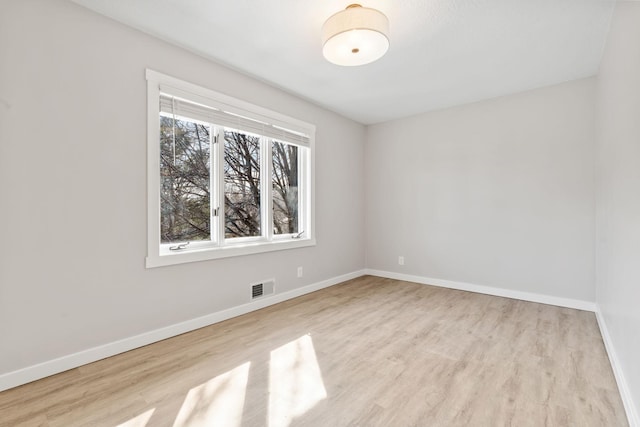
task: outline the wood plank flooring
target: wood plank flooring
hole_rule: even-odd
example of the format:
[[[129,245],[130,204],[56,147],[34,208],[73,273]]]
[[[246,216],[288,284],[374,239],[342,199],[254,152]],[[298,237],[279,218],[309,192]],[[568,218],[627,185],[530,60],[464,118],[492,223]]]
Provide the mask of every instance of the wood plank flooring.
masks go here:
[[[0,393],[0,426],[122,426],[130,427],[173,426],[549,426],[628,426],[623,407],[593,313],[381,278],[365,276],[299,298]]]

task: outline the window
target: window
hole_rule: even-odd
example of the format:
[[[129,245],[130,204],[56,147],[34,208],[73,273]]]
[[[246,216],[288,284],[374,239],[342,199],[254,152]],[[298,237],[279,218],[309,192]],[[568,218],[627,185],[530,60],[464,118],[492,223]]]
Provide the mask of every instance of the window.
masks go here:
[[[147,69],[148,99],[148,242],[147,267],[152,267],[315,245],[313,221],[313,156],[315,126]]]

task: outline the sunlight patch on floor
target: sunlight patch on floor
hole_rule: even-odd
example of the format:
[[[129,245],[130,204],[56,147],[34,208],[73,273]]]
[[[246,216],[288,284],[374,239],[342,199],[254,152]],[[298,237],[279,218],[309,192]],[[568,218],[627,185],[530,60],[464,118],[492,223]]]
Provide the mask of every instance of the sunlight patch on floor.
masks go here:
[[[174,423],[174,427],[201,427],[219,426],[232,427],[241,425],[243,411],[250,364],[249,361],[194,388],[189,391]]]
[[[269,427],[288,427],[295,418],[301,416],[311,409],[320,401],[327,397],[320,368],[317,361],[315,349],[310,335],[305,335],[272,351],[270,361],[269,390]]]
[[[154,408],[141,414],[115,427],[146,427],[149,421],[155,410]]]

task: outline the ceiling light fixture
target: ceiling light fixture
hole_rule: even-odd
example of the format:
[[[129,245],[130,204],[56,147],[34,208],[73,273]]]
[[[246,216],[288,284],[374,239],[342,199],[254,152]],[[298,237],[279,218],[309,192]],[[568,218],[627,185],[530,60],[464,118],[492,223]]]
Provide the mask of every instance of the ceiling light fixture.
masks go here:
[[[387,17],[378,10],[363,7],[359,4],[350,4],[346,9],[331,16],[324,24],[322,28],[323,56],[329,61],[335,64],[345,66],[356,66],[370,63],[382,57],[387,51],[389,47],[389,23]]]

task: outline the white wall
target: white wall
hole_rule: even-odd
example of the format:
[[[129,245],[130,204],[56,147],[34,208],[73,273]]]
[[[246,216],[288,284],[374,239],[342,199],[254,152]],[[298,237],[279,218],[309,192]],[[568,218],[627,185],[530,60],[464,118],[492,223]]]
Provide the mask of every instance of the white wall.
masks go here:
[[[365,152],[366,190],[367,267],[371,269],[580,300],[594,301],[594,115],[595,79],[590,78],[482,102],[402,119],[369,127]],[[405,266],[398,266],[398,255],[405,256]]]
[[[640,426],[638,415],[640,407],[640,68],[640,2],[618,2],[612,20],[611,28],[597,83],[597,95],[598,117],[597,126],[598,166],[597,228],[598,232],[597,249],[597,284],[596,301],[600,308],[616,357],[618,367],[628,388],[627,403],[635,402],[635,423]]]
[[[364,268],[363,126],[212,62],[121,25],[64,0],[3,0],[0,26],[0,374],[245,303],[249,301],[248,283],[275,276],[279,293]],[[145,270],[146,249],[146,71],[147,67],[297,118],[316,125],[316,222],[318,243],[315,247]],[[297,266],[304,266],[304,278],[296,278]]]

